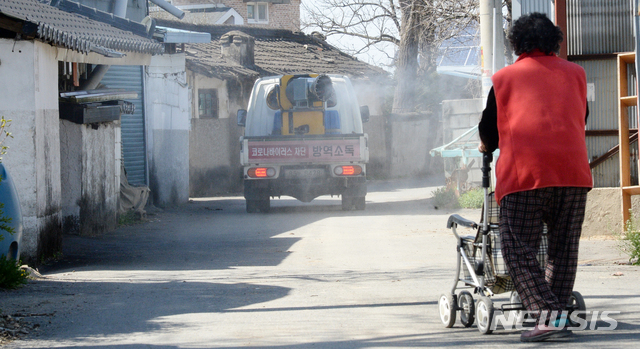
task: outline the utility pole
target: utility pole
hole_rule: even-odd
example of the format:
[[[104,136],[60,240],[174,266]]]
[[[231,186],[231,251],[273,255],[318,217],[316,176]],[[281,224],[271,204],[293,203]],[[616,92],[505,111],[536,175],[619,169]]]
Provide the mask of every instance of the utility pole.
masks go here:
[[[504,27],[502,0],[494,0],[493,15],[493,29],[494,27],[493,36],[494,40],[493,49],[494,73],[499,70],[505,66],[505,60],[504,31]]]
[[[491,81],[493,56],[493,31],[492,16],[494,0],[480,0],[480,25],[481,47],[481,59],[482,81],[482,95],[483,99],[486,99],[492,85]]]
[[[491,77],[495,72],[503,67],[505,63],[504,54],[504,41],[503,28],[502,5],[502,0],[480,0],[480,20],[481,50],[482,88],[483,98],[486,98],[492,86]]]

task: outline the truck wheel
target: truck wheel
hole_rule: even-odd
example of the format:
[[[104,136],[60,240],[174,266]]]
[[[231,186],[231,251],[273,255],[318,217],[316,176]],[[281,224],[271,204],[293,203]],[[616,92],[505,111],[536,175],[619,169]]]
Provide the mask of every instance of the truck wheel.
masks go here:
[[[344,211],[348,211],[352,209],[353,203],[353,198],[349,197],[345,197],[343,194],[342,199],[342,210]]]
[[[356,210],[365,210],[366,205],[365,198],[366,197],[357,197],[353,199],[353,202],[355,206]]]
[[[251,200],[247,199],[246,202],[246,212],[249,213],[255,213],[259,212],[259,208],[258,201],[256,200]]]
[[[270,198],[265,199],[267,200],[257,200],[257,204],[259,209],[262,213],[269,213],[270,211]]]

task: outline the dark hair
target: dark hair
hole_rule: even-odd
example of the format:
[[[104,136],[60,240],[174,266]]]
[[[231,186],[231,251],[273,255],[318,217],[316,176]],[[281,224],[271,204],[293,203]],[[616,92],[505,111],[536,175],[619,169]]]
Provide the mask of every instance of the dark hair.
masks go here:
[[[514,23],[508,35],[508,39],[512,46],[516,55],[528,53],[537,49],[546,54],[559,53],[560,45],[563,39],[563,34],[560,28],[554,25],[552,21],[543,13],[530,13],[532,14],[522,16]]]

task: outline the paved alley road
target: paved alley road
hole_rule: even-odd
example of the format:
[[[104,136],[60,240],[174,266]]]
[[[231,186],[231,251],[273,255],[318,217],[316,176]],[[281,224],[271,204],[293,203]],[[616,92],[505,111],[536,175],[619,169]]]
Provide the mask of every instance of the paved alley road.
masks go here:
[[[434,209],[428,198],[439,183],[411,182],[401,183],[374,182],[370,186],[366,211],[342,212],[339,198],[323,197],[307,205],[287,198],[273,200],[271,214],[246,214],[243,197],[223,197],[198,200],[177,209],[170,209],[149,217],[151,222],[125,227],[98,237],[65,236],[64,259],[43,271],[46,279],[35,281],[17,291],[0,293],[0,307],[6,313],[35,314],[24,320],[39,323],[40,328],[23,339],[10,343],[6,348],[156,348],[228,348],[251,347],[284,348],[384,348],[469,346],[498,348],[527,347],[519,342],[519,332],[500,330],[491,335],[480,335],[476,328],[464,328],[458,323],[451,329],[444,329],[438,317],[437,300],[439,295],[450,290],[455,269],[455,240],[445,224],[451,211]],[[619,323],[616,331],[581,331],[574,336],[571,345],[604,348],[635,347],[640,339],[640,268],[613,264],[618,259],[611,241],[583,241],[576,289],[584,295],[589,310],[622,312],[612,316]],[[456,210],[460,215],[479,220],[480,210]],[[547,347],[567,347],[567,342],[547,343]],[[505,294],[493,298],[498,304],[507,300]]]

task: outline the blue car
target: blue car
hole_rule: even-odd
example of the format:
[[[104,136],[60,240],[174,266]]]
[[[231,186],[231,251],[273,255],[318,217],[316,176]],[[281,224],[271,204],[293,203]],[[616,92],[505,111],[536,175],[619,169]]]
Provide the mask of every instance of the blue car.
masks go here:
[[[22,218],[19,199],[15,187],[14,182],[2,163],[0,163],[0,174],[1,178],[0,187],[0,201],[4,206],[1,208],[2,212],[1,218],[7,218],[11,221],[0,222],[3,226],[7,226],[13,228],[13,235],[0,227],[0,234],[4,237],[0,243],[0,254],[6,257],[18,261],[20,256],[21,240],[23,227],[22,222]]]

